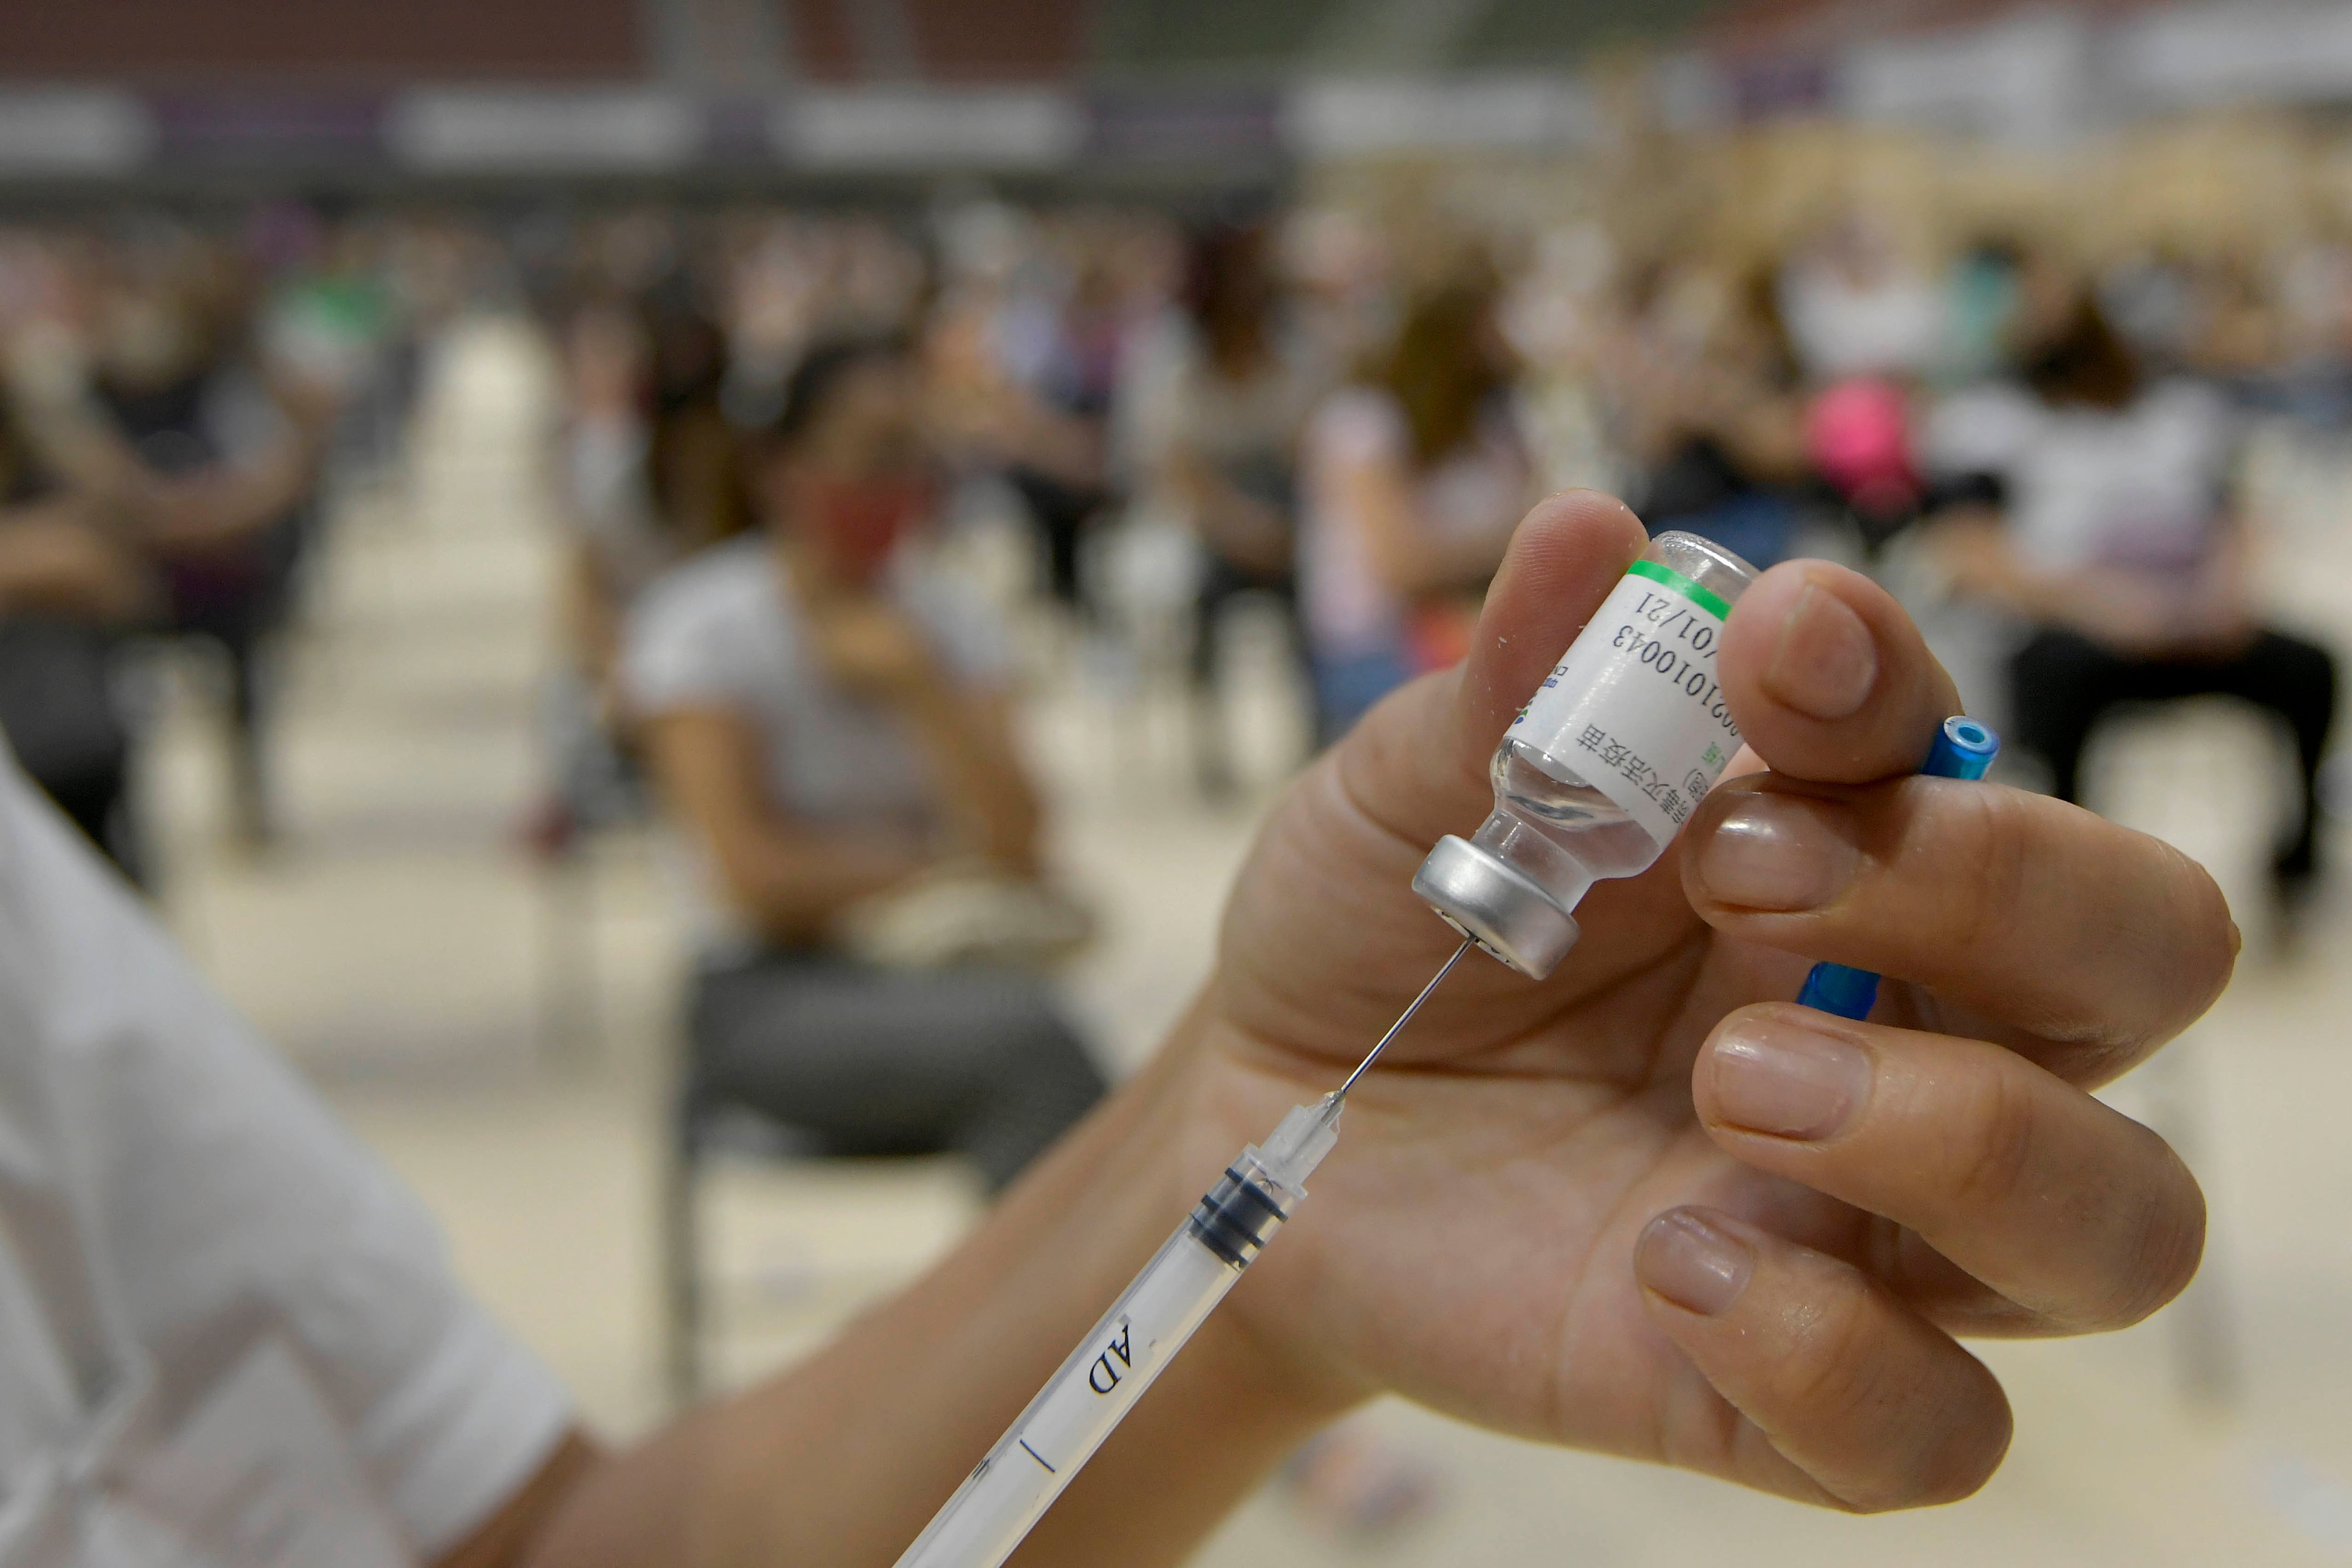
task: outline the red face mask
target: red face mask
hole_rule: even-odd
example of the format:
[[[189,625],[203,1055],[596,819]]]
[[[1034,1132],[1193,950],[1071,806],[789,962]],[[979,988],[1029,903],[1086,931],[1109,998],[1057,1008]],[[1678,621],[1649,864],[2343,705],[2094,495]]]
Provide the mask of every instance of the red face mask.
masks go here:
[[[922,521],[933,503],[933,488],[927,477],[845,479],[808,473],[799,480],[796,513],[800,526],[840,573],[861,583],[877,576],[905,537]]]

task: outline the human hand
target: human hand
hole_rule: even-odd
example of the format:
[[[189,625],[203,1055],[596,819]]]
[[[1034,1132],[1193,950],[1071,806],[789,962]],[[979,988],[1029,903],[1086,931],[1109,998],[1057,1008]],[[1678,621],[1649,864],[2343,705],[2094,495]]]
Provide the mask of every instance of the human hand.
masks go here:
[[[2237,936],[2212,880],[2177,851],[2062,803],[1993,785],[1909,777],[1957,695],[1899,607],[1863,576],[1821,563],[1789,563],[1752,585],[1728,619],[1720,669],[1756,771],[1719,785],[1650,872],[1596,886],[1579,910],[1582,942],[1543,984],[1471,956],[1351,1096],[1340,1145],[1311,1184],[1315,1198],[1232,1298],[1237,1326],[1334,1394],[1385,1387],[1501,1430],[1680,1465],[1814,1502],[1867,1510],[1947,1500],[1980,1486],[2005,1451],[2011,1418],[1998,1382],[1952,1336],[2078,1334],[2132,1323],[2185,1286],[2202,1246],[2202,1196],[2165,1143],[2091,1097],[2210,1005],[2231,972]],[[1467,663],[1395,693],[1293,786],[1261,834],[1225,917],[1220,963],[1181,1060],[1190,1163],[1217,1161],[1339,1080],[1457,942],[1408,888],[1433,840],[1475,826],[1491,804],[1486,764],[1509,719],[1643,544],[1639,524],[1613,500],[1571,492],[1531,512],[1490,593]],[[1810,962],[1823,957],[1888,974],[1876,1023],[1851,1024],[1790,1005]]]
[[[927,640],[910,618],[886,599],[858,595],[812,607],[808,622],[817,656],[831,677],[854,692],[894,700],[933,694],[942,689],[943,678]]]
[[[45,509],[42,515],[20,519],[0,526],[0,605],[107,623],[129,619],[149,607],[154,596],[154,584],[134,552],[65,509]]]

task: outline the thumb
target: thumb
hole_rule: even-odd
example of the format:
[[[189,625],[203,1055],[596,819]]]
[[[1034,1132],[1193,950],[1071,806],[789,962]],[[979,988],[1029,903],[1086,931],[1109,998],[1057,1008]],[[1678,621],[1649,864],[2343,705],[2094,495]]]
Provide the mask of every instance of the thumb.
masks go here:
[[[1466,658],[1455,669],[1415,682],[1381,702],[1343,740],[1334,760],[1349,795],[1376,822],[1423,852],[1444,833],[1468,833],[1484,818],[1491,801],[1487,764],[1505,731],[1648,542],[1641,524],[1621,501],[1593,490],[1569,490],[1539,502],[1520,523],[1486,595]]]
[[[1591,491],[1571,491],[1543,500],[1522,521],[1488,594],[1464,664],[1394,691],[1297,781],[1271,815],[1237,882],[1222,937],[1221,1005],[1255,1033],[1341,1061],[1385,1021],[1454,940],[1410,889],[1414,870],[1441,835],[1473,832],[1492,805],[1486,763],[1512,720],[1645,544],[1643,530],[1622,503]],[[1542,994],[1496,965],[1486,990],[1516,993],[1519,1009],[1543,1005]],[[1511,1026],[1489,1017],[1483,1032]]]

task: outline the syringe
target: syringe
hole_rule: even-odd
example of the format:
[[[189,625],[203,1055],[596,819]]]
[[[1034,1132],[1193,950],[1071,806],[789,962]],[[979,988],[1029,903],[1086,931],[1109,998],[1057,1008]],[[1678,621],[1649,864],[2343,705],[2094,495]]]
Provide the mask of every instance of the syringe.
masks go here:
[[[897,1568],[998,1568],[1233,1286],[1251,1261],[1306,1199],[1305,1182],[1335,1144],[1344,1098],[1474,944],[1466,939],[1397,1018],[1337,1091],[1287,1112],[1263,1147],[1248,1145],[1077,1346],[899,1560]]]

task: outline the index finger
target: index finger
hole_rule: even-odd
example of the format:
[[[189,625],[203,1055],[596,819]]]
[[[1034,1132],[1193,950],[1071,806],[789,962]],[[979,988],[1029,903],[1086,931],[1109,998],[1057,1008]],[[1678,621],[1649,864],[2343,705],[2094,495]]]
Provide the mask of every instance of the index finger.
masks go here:
[[[1961,710],[1957,689],[1905,609],[1884,589],[1859,573],[1822,561],[1796,561],[1769,569],[1740,596],[1727,622],[1718,665],[1731,711],[1744,740],[1778,774],[1816,782],[1854,784],[1909,773],[1918,768],[1942,721]]]

